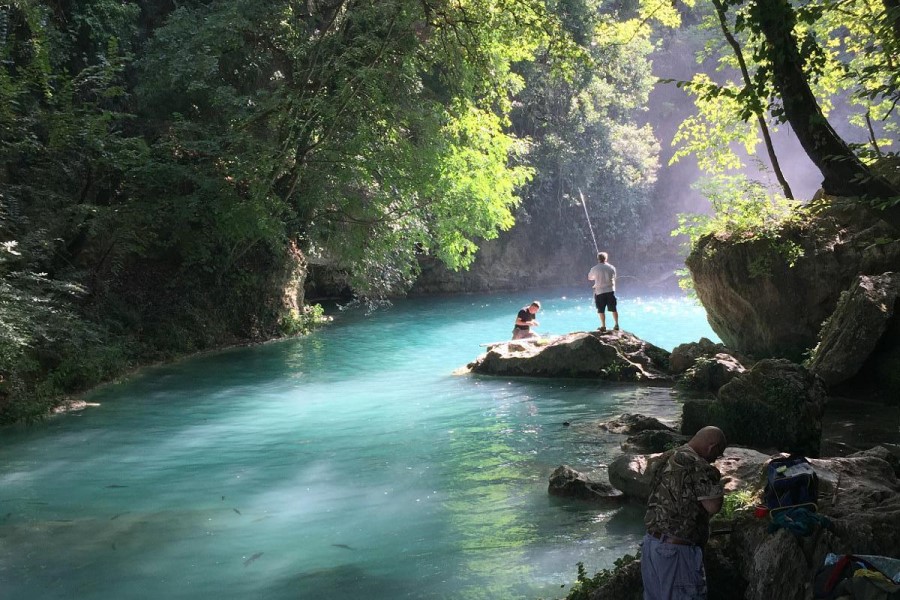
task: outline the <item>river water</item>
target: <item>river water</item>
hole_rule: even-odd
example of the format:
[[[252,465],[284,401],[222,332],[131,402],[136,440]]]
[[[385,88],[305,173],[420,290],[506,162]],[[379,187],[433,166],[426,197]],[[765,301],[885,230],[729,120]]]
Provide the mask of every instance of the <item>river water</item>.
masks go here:
[[[0,429],[0,598],[90,600],[232,598],[273,599],[530,599],[564,597],[581,560],[590,574],[636,548],[642,532],[640,507],[609,509],[547,495],[548,474],[563,462],[601,478],[624,436],[597,433],[591,424],[625,412],[644,412],[672,422],[679,410],[668,390],[579,380],[508,379],[452,375],[482,351],[481,343],[507,339],[517,310],[532,299],[532,295],[493,295],[404,300],[370,314],[358,309],[336,312],[334,323],[304,338],[218,352],[147,370],[125,382],[100,388],[85,398],[101,406],[53,418],[35,427]],[[704,336],[714,339],[702,309],[683,297],[624,294],[620,301],[623,328],[665,349]],[[540,332],[555,333],[592,329],[599,325],[586,290],[541,292]]]

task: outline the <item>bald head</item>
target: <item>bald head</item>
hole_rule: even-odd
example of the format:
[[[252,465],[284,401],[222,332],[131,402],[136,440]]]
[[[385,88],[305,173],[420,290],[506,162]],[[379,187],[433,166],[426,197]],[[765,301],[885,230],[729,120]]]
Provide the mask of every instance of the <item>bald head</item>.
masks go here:
[[[713,426],[707,426],[699,430],[691,439],[688,444],[697,454],[712,464],[724,451],[727,445],[727,441],[723,431],[717,427]]]

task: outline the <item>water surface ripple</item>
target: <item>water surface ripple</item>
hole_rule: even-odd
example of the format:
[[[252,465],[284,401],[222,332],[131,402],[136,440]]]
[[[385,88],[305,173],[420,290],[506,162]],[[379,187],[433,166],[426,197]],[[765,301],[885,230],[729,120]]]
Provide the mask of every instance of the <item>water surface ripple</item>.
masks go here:
[[[590,423],[624,412],[645,412],[672,421],[679,409],[667,390],[572,380],[502,379],[451,375],[483,350],[478,344],[507,338],[516,312],[532,296],[506,295],[407,300],[370,314],[356,310],[341,311],[332,325],[302,339],[218,352],[146,371],[124,383],[98,389],[87,398],[101,407],[48,420],[37,427],[0,429],[0,597],[30,599],[258,598],[263,599],[535,599],[566,595],[559,585],[573,581],[578,560],[592,573],[636,546],[641,533],[639,508],[606,509],[547,496],[547,475],[562,462],[602,477],[623,436],[598,434]],[[620,306],[624,328],[666,349],[711,334],[702,309],[681,297],[641,297],[624,293]],[[592,329],[598,324],[587,293],[542,293],[541,330],[550,333]]]

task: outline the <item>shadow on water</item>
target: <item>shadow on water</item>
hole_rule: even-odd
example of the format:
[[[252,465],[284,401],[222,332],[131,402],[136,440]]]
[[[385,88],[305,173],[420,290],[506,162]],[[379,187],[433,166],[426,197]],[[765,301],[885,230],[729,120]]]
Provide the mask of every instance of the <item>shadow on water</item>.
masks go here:
[[[379,575],[369,572],[360,566],[352,563],[344,563],[336,566],[300,571],[294,574],[278,577],[271,582],[267,590],[267,598],[278,599],[305,599],[313,600],[325,598],[332,600],[354,600],[371,597],[389,597],[392,593],[397,598],[412,597],[422,597],[415,594],[417,587],[405,581]]]

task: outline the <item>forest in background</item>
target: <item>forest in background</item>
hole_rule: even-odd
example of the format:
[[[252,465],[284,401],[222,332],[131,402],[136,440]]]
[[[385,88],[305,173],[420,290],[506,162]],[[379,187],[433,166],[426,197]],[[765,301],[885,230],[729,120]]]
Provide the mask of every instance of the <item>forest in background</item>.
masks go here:
[[[590,245],[582,210],[602,220],[608,245],[639,236],[647,219],[665,208],[665,195],[655,191],[666,121],[645,113],[655,78],[651,55],[685,32],[703,62],[692,77],[673,83],[690,93],[696,107],[672,133],[676,158],[696,160],[716,213],[682,220],[682,231],[694,233],[732,224],[748,227],[783,216],[790,172],[774,176],[775,186],[746,177],[747,160],[771,129],[788,121],[822,178],[826,192],[874,203],[895,219],[897,190],[879,173],[895,173],[900,22],[896,0],[819,0],[795,7],[783,0],[721,1],[691,5],[654,0],[406,0],[209,1],[23,0],[0,5],[0,423],[37,418],[62,396],[104,381],[136,365],[221,345],[295,334],[308,328],[321,314],[303,302],[302,284],[307,264],[326,264],[345,272],[356,296],[376,299],[404,292],[416,279],[421,257],[435,257],[452,270],[471,266],[479,244],[513,227],[533,227],[535,244],[551,246],[563,239]],[[825,118],[837,99],[863,135],[859,144],[847,144]],[[774,149],[759,151],[770,173],[780,172]]]

